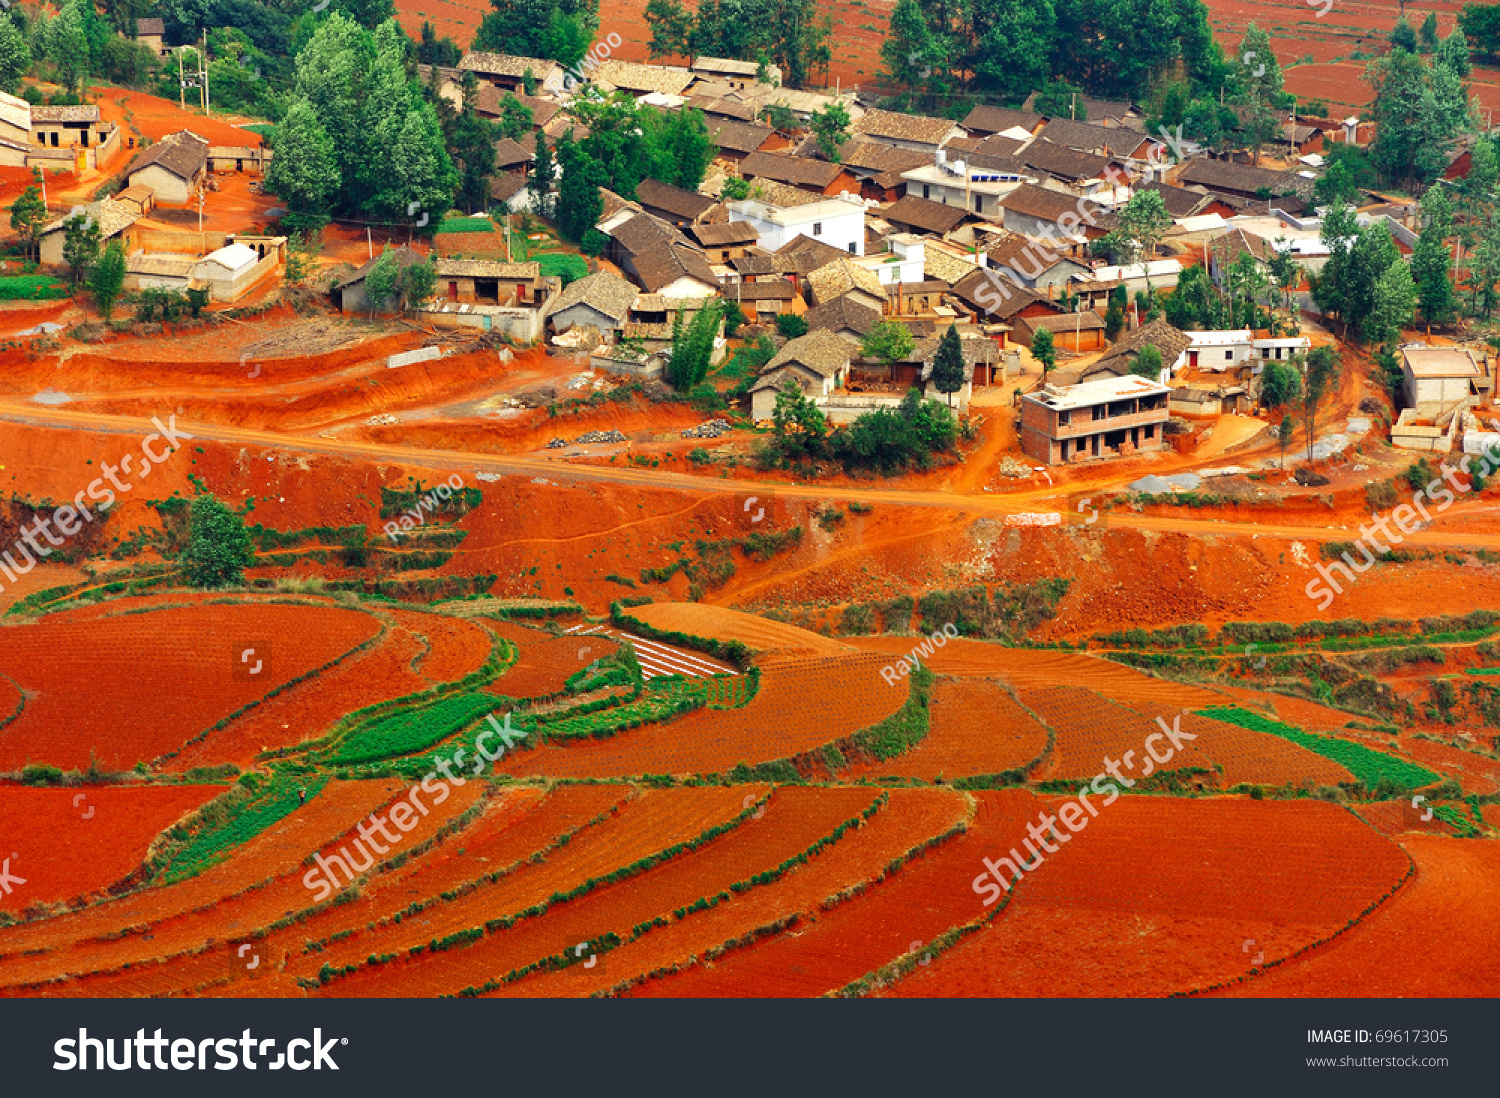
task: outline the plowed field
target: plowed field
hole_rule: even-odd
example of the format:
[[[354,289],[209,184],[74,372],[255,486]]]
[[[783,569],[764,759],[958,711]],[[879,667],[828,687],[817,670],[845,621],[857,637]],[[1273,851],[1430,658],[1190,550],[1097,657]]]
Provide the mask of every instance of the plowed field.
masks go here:
[[[897,996],[1157,996],[1210,985],[1248,972],[1260,952],[1269,962],[1335,933],[1396,886],[1408,872],[1408,861],[1402,851],[1338,806],[1319,802],[1123,797],[1015,886],[1013,903],[983,932],[919,970],[893,989]]]
[[[833,655],[850,651],[848,644],[793,626],[722,607],[693,603],[660,603],[632,608],[631,614],[655,628],[726,641],[739,640],[758,653],[785,655]]]
[[[10,872],[26,880],[0,899],[0,909],[16,913],[33,903],[61,901],[87,895],[119,882],[138,868],[154,838],[182,817],[225,790],[221,785],[159,786],[138,787],[42,788],[0,786],[0,858],[10,859]]]
[[[1222,768],[1221,783],[1225,788],[1247,783],[1279,788],[1288,782],[1297,787],[1313,787],[1354,781],[1353,775],[1343,766],[1281,737],[1244,728],[1191,713],[1174,711],[1163,715],[1169,723],[1177,721],[1182,731],[1197,736],[1194,746]],[[1136,710],[1144,719],[1147,713]]]
[[[484,665],[491,652],[491,639],[489,634],[476,623],[449,616],[392,610],[392,618],[425,642],[425,649],[417,661],[416,670],[433,684],[453,682],[474,672]]]
[[[790,757],[852,734],[887,717],[906,701],[907,687],[891,687],[880,678],[880,659],[871,655],[840,658],[807,658],[766,667],[756,697],[743,708],[727,710],[698,709],[668,723],[627,731],[606,740],[592,740],[563,747],[544,747],[499,764],[509,773],[521,775],[584,776],[608,777],[645,774],[725,773],[743,761],[751,764]]]
[[[73,623],[48,621],[5,629],[0,647],[0,669],[34,694],[21,717],[8,727],[0,744],[0,770],[18,769],[29,761],[44,761],[66,769],[87,767],[92,754],[105,769],[124,770],[176,748],[241,707],[294,678],[337,659],[376,634],[380,623],[368,614],[345,609],[278,605],[226,605],[173,609]]]
[[[517,662],[485,689],[492,693],[517,699],[549,696],[562,691],[569,677],[616,650],[617,646],[613,641],[603,638],[578,639],[570,636],[552,637],[543,631],[501,624],[500,634],[519,645]]]
[[[1158,768],[1147,753],[1146,738],[1163,733],[1156,721],[1081,687],[1060,687],[1051,689],[1022,691],[1022,700],[1055,731],[1054,753],[1039,775],[1046,778],[1073,779],[1092,778],[1105,770],[1106,757],[1119,760],[1124,777],[1132,781],[1145,779],[1147,767]],[[1185,742],[1162,767],[1169,770],[1194,769],[1212,770],[1212,762],[1196,743]],[[1165,754],[1171,745],[1159,740],[1158,754]],[[1201,779],[1213,784],[1212,776]]]
[[[939,680],[932,693],[929,734],[914,748],[893,759],[882,762],[872,762],[852,769],[847,776],[855,778],[868,774],[892,774],[931,780],[941,775],[949,778],[998,773],[1023,766],[1040,756],[1047,746],[1047,730],[1035,721],[1004,688],[989,680]]]

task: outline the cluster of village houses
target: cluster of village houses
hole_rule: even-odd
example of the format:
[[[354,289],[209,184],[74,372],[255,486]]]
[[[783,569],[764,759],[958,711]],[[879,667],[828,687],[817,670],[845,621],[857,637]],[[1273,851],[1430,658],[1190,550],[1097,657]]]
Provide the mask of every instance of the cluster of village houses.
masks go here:
[[[704,57],[686,68],[608,60],[588,68],[588,82],[664,110],[699,109],[705,116],[716,159],[698,192],[647,179],[631,201],[605,190],[598,230],[609,240],[602,269],[565,286],[534,263],[438,257],[436,292],[425,318],[588,351],[605,370],[655,377],[670,353],[673,326],[715,300],[735,301],[748,322],[774,333],[778,314],[801,315],[808,334],[782,342],[750,389],[751,415],[767,420],[779,390],[791,380],[837,424],[898,401],[913,384],[936,396],[932,375],[939,338],[950,325],[960,330],[966,380],[949,402],[964,412],[978,387],[1014,386],[1021,348],[1046,329],[1064,362],[1082,360],[1019,400],[1022,447],[1034,460],[1060,464],[1163,448],[1168,420],[1250,410],[1262,365],[1305,352],[1309,340],[1243,331],[1182,333],[1159,318],[1108,342],[1103,314],[1113,290],[1171,289],[1186,266],[1202,263],[1217,283],[1246,252],[1263,268],[1279,248],[1312,273],[1327,260],[1311,190],[1328,144],[1370,141],[1371,129],[1357,120],[1287,119],[1263,166],[1154,138],[1132,104],[1080,97],[1067,117],[978,105],[961,121],[874,109],[852,93],[784,89],[774,66]],[[263,171],[269,151],[216,147],[184,130],[138,153],[120,193],[87,207],[108,237],[124,238],[133,286],[210,286],[215,300],[235,300],[284,259],[285,239],[138,228],[153,206],[200,203],[212,171]],[[533,129],[522,140],[498,140],[492,202],[527,209],[536,144],[579,128],[565,109],[577,81],[555,61],[470,51],[456,68],[420,72],[458,105],[468,73],[478,79],[477,112],[497,119],[510,95],[531,109]],[[1426,450],[1452,446],[1466,425],[1479,432],[1490,388],[1489,360],[1461,349],[1416,347],[1403,352],[1407,400],[1395,441]],[[38,107],[0,96],[0,162],[101,161],[122,137],[93,107]],[[1174,223],[1153,255],[1122,269],[1090,255],[1090,242],[1116,228],[1115,210],[1142,188],[1157,191]],[[766,125],[767,108],[782,107],[801,123],[837,102],[852,120],[850,136],[832,160],[815,140]],[[883,318],[908,325],[916,344],[907,361],[879,364],[861,357],[860,341]],[[1361,224],[1382,219],[1403,249],[1414,243],[1414,209],[1373,202],[1359,211]],[[373,259],[331,288],[335,306],[354,313],[370,307],[363,285]],[[1135,377],[1130,365],[1147,342],[1162,353],[1160,378]],[[61,260],[62,220],[42,233],[42,260]],[[744,198],[721,198],[731,177],[745,181]],[[402,248],[399,263],[423,258]]]

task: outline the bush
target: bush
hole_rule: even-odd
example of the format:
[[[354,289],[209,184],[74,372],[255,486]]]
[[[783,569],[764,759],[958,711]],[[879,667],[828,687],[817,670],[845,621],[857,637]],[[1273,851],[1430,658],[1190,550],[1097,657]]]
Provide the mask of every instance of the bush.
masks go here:
[[[805,319],[799,315],[782,313],[776,316],[776,326],[780,334],[788,339],[795,339],[807,334],[808,330],[808,325]]]
[[[1367,485],[1365,490],[1368,504],[1372,510],[1388,510],[1397,504],[1399,496],[1394,482],[1387,480],[1381,480]]]

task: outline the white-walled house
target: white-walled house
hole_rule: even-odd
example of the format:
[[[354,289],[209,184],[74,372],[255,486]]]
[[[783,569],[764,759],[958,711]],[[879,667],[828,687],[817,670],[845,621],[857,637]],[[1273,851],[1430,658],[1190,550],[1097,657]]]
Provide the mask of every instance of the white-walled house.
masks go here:
[[[891,252],[889,256],[878,255],[866,258],[860,265],[874,272],[883,285],[889,285],[922,283],[925,279],[926,242],[922,237],[908,233],[896,233],[887,239]]]
[[[837,248],[849,254],[863,256],[865,240],[865,203],[856,196],[825,197],[780,184],[759,182],[749,198],[727,201],[730,221],[747,221],[758,231],[760,247],[772,253],[800,235]]]

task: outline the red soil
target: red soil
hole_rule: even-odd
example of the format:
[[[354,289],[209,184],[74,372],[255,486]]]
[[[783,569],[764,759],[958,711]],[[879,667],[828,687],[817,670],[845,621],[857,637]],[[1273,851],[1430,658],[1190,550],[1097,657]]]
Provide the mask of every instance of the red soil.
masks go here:
[[[109,87],[98,89],[97,101],[103,118],[117,122],[126,127],[127,132],[136,132],[157,141],[171,133],[187,129],[217,145],[244,146],[258,146],[262,143],[259,134],[228,122],[221,116],[207,117],[196,111],[185,111],[175,102],[144,93]],[[126,111],[132,112],[132,118],[126,119]]]
[[[1289,782],[1296,786],[1334,785],[1355,780],[1353,775],[1343,766],[1283,738],[1185,712],[1169,712],[1163,715],[1169,722],[1180,719],[1179,728],[1196,736],[1195,746],[1221,767],[1220,784],[1226,788],[1245,783],[1277,787]],[[1137,707],[1136,711],[1144,717],[1150,715]]]
[[[1334,934],[1396,886],[1408,871],[1408,861],[1401,851],[1338,806],[1312,801],[1189,800],[1161,797],[1126,797],[1107,808],[1058,853],[1049,856],[1014,889],[1012,903],[990,927],[911,976],[893,989],[897,996],[1156,996],[1213,984],[1248,972],[1260,950],[1272,961]]]
[[[570,636],[554,637],[543,631],[507,623],[495,623],[496,633],[516,643],[520,649],[518,659],[506,672],[486,688],[491,693],[512,698],[546,697],[562,691],[567,679],[591,663],[615,651],[618,646],[606,638],[592,637],[586,640]]]
[[[1413,736],[1402,736],[1399,740],[1399,747],[1414,759],[1430,766],[1440,766],[1447,772],[1456,773],[1465,794],[1489,794],[1500,790],[1500,760],[1452,746]]]
[[[1496,948],[1496,927],[1500,925],[1500,844],[1490,841],[1459,840],[1435,835],[1407,835],[1400,844],[1417,864],[1417,875],[1400,892],[1353,929],[1316,951],[1223,993],[1235,997],[1358,997],[1362,998],[1492,996],[1500,981],[1500,952]]]
[[[866,788],[823,789],[790,787],[777,791],[763,818],[751,821],[716,841],[630,881],[600,891],[549,912],[542,919],[517,925],[506,944],[511,957],[535,959],[558,951],[557,943],[587,941],[611,930],[628,942],[633,927],[728,890],[730,885],[776,868],[869,807],[878,794]],[[606,973],[586,969],[572,977],[568,969],[556,979],[545,977],[518,982],[493,994],[500,996],[576,995],[598,986],[605,977],[613,980],[650,971],[659,952],[645,946],[626,959],[613,952],[605,959]],[[853,835],[848,831],[834,847],[818,854],[811,862],[826,859]],[[686,954],[674,953],[674,959],[685,959]],[[694,913],[684,921],[694,921],[699,913]],[[573,985],[562,991],[557,985]]]
[[[813,909],[811,891],[804,889],[802,902],[812,917],[780,935],[722,957],[646,983],[629,994],[642,997],[813,996],[842,987],[955,926],[980,918],[985,910],[970,886],[985,854],[1018,843],[1027,822],[1034,820],[1039,802],[1028,792],[1017,790],[975,792],[976,812],[967,832],[907,863],[895,874],[856,897],[824,911]],[[755,921],[724,928],[722,941],[800,908],[784,903],[780,909],[763,910]],[[923,828],[899,829],[908,850],[923,831],[942,832],[957,820],[950,814],[944,823],[933,817]],[[897,811],[900,794],[912,796],[918,792],[894,790],[887,812]],[[867,830],[874,832],[882,825],[882,811]],[[936,791],[920,791],[923,797],[934,798]]]
[[[0,727],[21,711],[24,701],[22,693],[12,680],[7,677],[0,677]]]
[[[0,858],[10,858],[9,872],[26,880],[0,899],[0,909],[16,913],[32,904],[63,901],[96,893],[124,879],[139,867],[153,839],[188,813],[224,790],[219,786],[151,786],[137,787],[42,788],[0,787],[0,835],[4,835]]]
[[[654,725],[628,731],[605,740],[591,740],[562,747],[547,746],[519,756],[505,764],[506,771],[517,775],[617,776],[654,773],[725,773],[741,762],[753,764],[790,757],[847,736],[876,723],[897,710],[909,696],[906,684],[892,687],[879,678],[879,657],[858,656],[840,659],[804,659],[767,666],[756,697],[743,708],[726,710],[698,709],[664,725]]]
[[[1104,771],[1106,757],[1117,758],[1126,777],[1145,778],[1147,765],[1155,770],[1158,764],[1147,755],[1146,739],[1162,730],[1154,720],[1105,699],[1093,691],[1079,687],[1060,687],[1022,692],[1022,701],[1056,732],[1053,755],[1037,772],[1040,777],[1065,779],[1091,778]],[[1212,771],[1212,762],[1197,743],[1187,742],[1174,752],[1166,767],[1172,770],[1196,768]],[[1172,745],[1162,742],[1157,753],[1165,753]],[[1125,759],[1126,752],[1133,753],[1133,758]]]
[[[929,734],[914,748],[893,759],[854,766],[845,777],[856,778],[867,775],[890,774],[932,780],[940,775],[951,778],[982,774],[995,774],[1023,766],[1042,754],[1047,744],[1047,730],[1026,712],[1005,689],[990,681],[941,679],[932,692]]]
[[[19,579],[15,584],[6,583],[0,591],[0,611],[6,610],[17,601],[35,592],[61,586],[70,585],[82,582],[88,578],[82,571],[70,565],[40,565]],[[0,472],[5,468],[0,463]]]
[[[481,668],[489,657],[492,645],[490,634],[475,623],[459,618],[444,615],[406,611],[391,611],[392,617],[409,631],[425,641],[425,650],[416,663],[416,670],[432,684],[450,683],[459,680]]]
[[[528,865],[498,881],[430,911],[430,920],[384,927],[362,936],[358,947],[342,941],[309,958],[291,958],[287,973],[312,975],[324,962],[338,966],[363,959],[372,953],[396,953],[405,957],[410,947],[543,903],[556,892],[569,890],[678,843],[685,842],[741,813],[745,796],[762,797],[766,788],[739,786],[647,791],[580,842],[572,843],[540,864]],[[327,986],[324,993],[339,997],[446,994],[503,974],[513,966],[498,958],[496,970],[487,959],[496,950],[502,951],[509,932],[501,932],[465,948],[448,953],[429,954],[360,972]],[[560,952],[566,945],[560,941],[549,952]]]
[[[1390,836],[1403,836],[1412,832],[1444,835],[1450,835],[1454,832],[1451,826],[1435,816],[1428,820],[1422,820],[1425,806],[1414,808],[1409,799],[1358,805],[1356,810],[1358,814],[1383,834]],[[1467,806],[1461,806],[1460,811],[1467,817]]]
[[[76,623],[47,621],[5,630],[0,669],[34,694],[21,717],[7,728],[0,754],[0,769],[18,769],[29,761],[44,761],[68,769],[86,767],[93,755],[105,769],[123,770],[176,748],[230,713],[294,678],[338,658],[375,634],[379,624],[369,614],[343,609],[274,605],[226,605],[170,609]],[[257,660],[268,664],[259,674],[249,674]],[[258,647],[257,656],[241,661],[242,652]],[[262,656],[269,642],[271,659]]]
[[[234,901],[262,905],[270,920],[309,905],[312,894],[301,881],[303,858],[343,839],[348,831],[405,787],[399,782],[384,779],[358,782],[331,781],[317,797],[236,850],[225,861],[188,880],[135,893],[75,913],[0,930],[0,983],[10,986],[81,971],[93,971],[201,945],[208,937],[223,938],[236,916],[223,914]],[[168,922],[187,927],[187,932],[173,937],[158,935],[149,941],[138,933],[107,941],[126,927],[150,933],[156,924]],[[217,912],[209,921],[213,929],[195,921],[206,908]],[[22,956],[23,951],[51,950],[39,956]],[[262,923],[253,922],[243,927],[246,932]]]
[[[657,929],[611,953],[605,974],[575,968],[532,978],[496,994],[527,996],[577,996],[595,993],[660,970],[692,963],[691,959],[764,926],[798,915],[798,932],[802,932],[825,899],[877,878],[894,858],[963,821],[968,811],[966,800],[937,790],[892,790],[889,803],[870,820],[806,863],[772,884],[755,887],[709,909]],[[658,976],[626,994],[653,994]],[[762,985],[755,995],[783,994],[773,984]],[[675,994],[670,985],[661,993]]]

